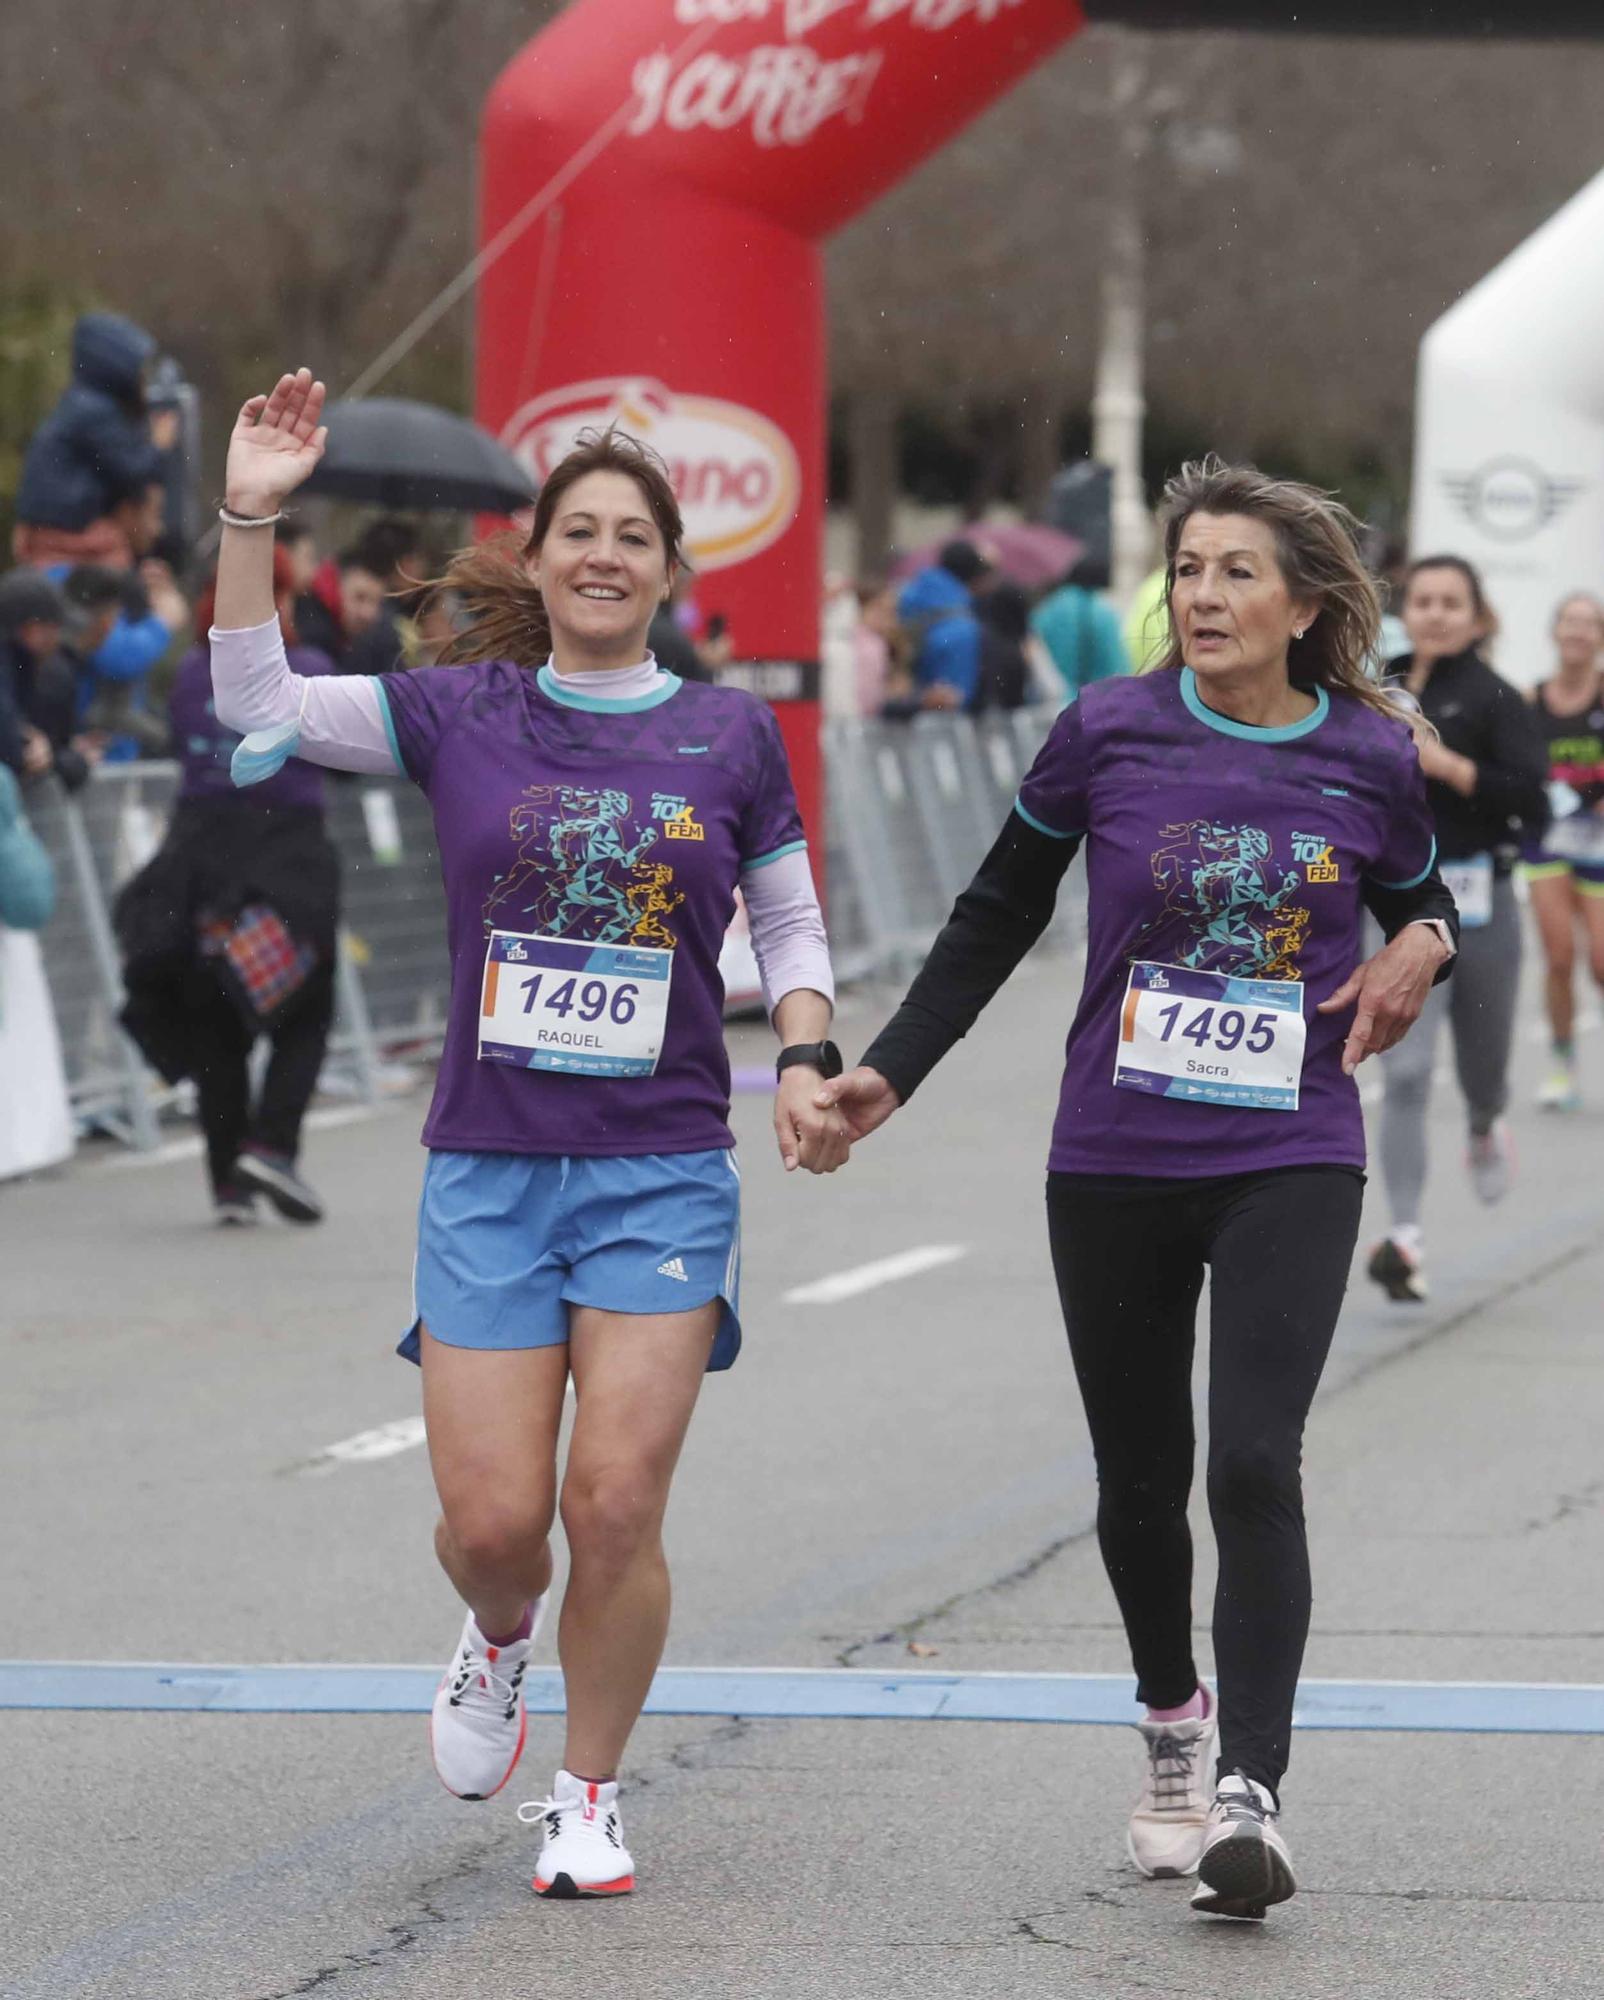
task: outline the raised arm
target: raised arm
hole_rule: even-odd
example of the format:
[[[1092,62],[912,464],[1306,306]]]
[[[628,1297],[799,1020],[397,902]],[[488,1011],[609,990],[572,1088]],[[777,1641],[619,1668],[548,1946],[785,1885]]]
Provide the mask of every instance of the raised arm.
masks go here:
[[[307,678],[292,673],[285,653],[273,591],[273,523],[288,496],[311,474],[323,454],[327,433],[320,423],[326,389],[304,369],[282,376],[270,395],[251,397],[242,407],[229,443],[215,618],[211,638],[214,703],[219,719],[249,738],[236,757],[237,782],[266,776],[291,753],[331,768],[392,775],[400,769],[381,684],[365,677]]]

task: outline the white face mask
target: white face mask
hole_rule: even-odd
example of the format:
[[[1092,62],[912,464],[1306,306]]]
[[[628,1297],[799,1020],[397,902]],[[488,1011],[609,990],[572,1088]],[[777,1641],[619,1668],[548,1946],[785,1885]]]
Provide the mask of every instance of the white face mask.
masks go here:
[[[305,706],[310,682],[304,678],[297,719],[246,735],[232,754],[230,765],[231,778],[235,788],[244,788],[262,782],[276,774],[298,749]]]

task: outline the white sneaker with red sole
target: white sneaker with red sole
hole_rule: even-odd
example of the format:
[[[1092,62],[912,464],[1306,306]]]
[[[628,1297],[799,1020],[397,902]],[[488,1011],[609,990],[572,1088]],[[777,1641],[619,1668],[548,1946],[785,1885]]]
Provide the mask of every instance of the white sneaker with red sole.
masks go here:
[[[459,1798],[478,1802],[496,1795],[511,1777],[524,1746],[528,1722],[521,1687],[547,1602],[544,1595],[533,1605],[530,1637],[501,1647],[490,1644],[469,1612],[458,1649],[437,1690],[431,1714],[431,1748],[435,1769],[445,1787]]]
[[[632,1857],[624,1845],[617,1803],[617,1782],[594,1783],[559,1769],[551,1797],[519,1806],[518,1817],[525,1824],[542,1823],[545,1842],[531,1884],[538,1894],[556,1899],[627,1894],[635,1887]]]

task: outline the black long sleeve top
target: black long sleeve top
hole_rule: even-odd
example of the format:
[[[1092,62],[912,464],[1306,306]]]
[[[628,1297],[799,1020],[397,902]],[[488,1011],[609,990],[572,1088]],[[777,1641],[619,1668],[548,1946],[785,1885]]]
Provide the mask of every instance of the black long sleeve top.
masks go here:
[[[1059,885],[1081,841],[1048,836],[1033,827],[1013,811],[972,881],[962,893],[901,1005],[861,1059],[886,1078],[904,1104],[945,1054],[969,1031],[981,1012],[1044,933],[1052,917]],[[1453,898],[1435,867],[1418,884],[1402,890],[1365,881],[1361,898],[1389,941],[1412,921],[1442,919],[1457,942],[1459,925]],[[1436,975],[1439,982],[1451,973],[1452,959]]]

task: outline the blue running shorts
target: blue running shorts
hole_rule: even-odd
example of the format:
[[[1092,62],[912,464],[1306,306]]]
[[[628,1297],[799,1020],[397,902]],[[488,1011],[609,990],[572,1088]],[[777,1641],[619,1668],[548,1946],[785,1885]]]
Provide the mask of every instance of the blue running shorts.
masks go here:
[[[406,1360],[420,1359],[419,1322],[445,1345],[507,1352],[567,1343],[570,1304],[643,1315],[690,1311],[716,1298],[724,1303],[708,1369],[727,1370],[739,1353],[740,1185],[734,1151],[718,1150],[661,1155],[593,1157],[430,1151],[420,1204],[413,1325],[397,1350]]]

